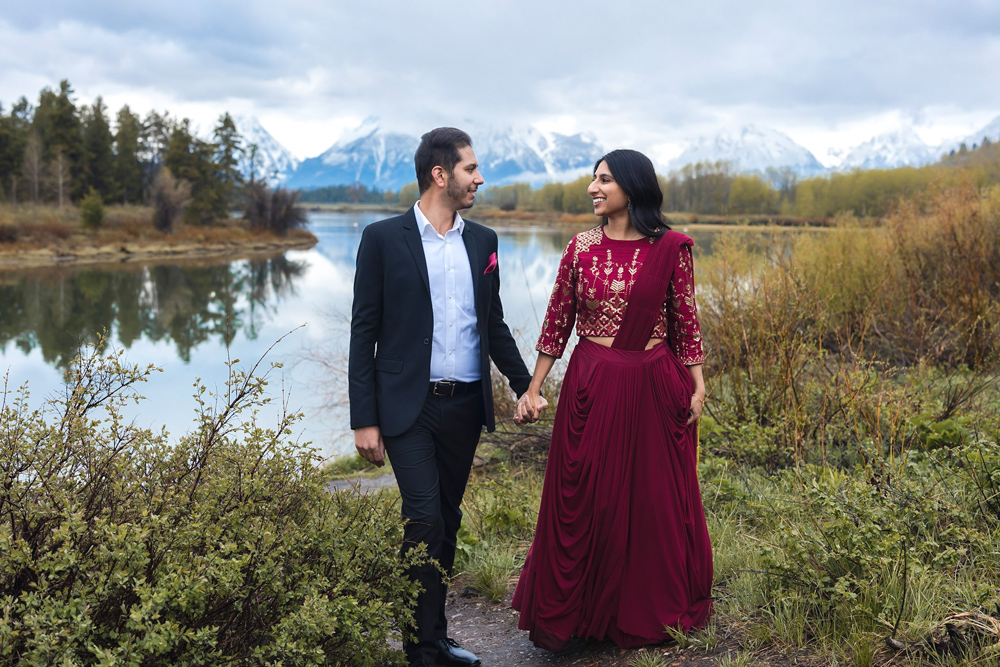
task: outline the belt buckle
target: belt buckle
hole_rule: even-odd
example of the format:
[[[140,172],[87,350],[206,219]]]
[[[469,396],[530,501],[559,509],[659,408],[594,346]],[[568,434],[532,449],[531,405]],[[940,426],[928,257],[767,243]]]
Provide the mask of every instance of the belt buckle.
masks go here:
[[[452,396],[454,395],[457,383],[453,381],[435,381],[433,389],[433,395],[440,396]],[[439,393],[438,388],[440,385],[448,393]]]

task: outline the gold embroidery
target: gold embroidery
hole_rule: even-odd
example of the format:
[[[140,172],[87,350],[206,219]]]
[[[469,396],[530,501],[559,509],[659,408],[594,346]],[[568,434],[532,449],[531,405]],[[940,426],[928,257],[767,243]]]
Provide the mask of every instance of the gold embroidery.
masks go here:
[[[577,335],[582,336],[614,336],[618,333],[632,289],[642,266],[642,258],[654,241],[633,246],[605,245],[603,229],[598,227],[576,235],[564,253],[538,345],[535,349],[559,357],[564,349],[575,318]],[[693,269],[690,247],[685,245],[682,249],[652,337],[668,339],[681,362],[689,365],[703,362],[704,356],[694,296]],[[632,249],[631,258],[621,252]],[[570,251],[572,255],[570,262],[565,261]]]

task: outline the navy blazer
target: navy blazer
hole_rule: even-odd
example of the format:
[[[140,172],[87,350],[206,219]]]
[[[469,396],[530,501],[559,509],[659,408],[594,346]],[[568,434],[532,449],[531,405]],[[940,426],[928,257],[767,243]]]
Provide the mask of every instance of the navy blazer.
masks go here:
[[[402,434],[415,422],[426,400],[429,385],[433,327],[433,316],[427,268],[418,224],[412,208],[402,215],[372,223],[364,229],[358,252],[354,288],[349,355],[349,396],[352,429],[377,425],[383,435],[393,436]],[[499,267],[485,274],[491,254],[497,252],[498,242],[496,232],[466,219],[462,236],[469,258],[478,324],[485,424],[489,432],[495,430],[490,365],[491,358],[519,397],[526,391],[531,378],[503,316],[501,300]]]

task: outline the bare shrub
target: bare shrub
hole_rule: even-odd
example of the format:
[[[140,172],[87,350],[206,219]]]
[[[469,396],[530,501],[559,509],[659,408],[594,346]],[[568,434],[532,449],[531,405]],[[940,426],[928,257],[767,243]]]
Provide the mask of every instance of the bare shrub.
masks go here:
[[[285,235],[290,230],[305,227],[307,216],[305,209],[297,205],[301,193],[280,188],[273,191],[272,195],[271,220],[271,230],[281,235]]]
[[[1000,189],[982,192],[970,186],[944,191],[931,200],[925,212],[904,202],[882,228],[869,229],[850,217],[839,219],[837,230],[803,238],[789,253],[755,261],[749,249],[725,240],[717,256],[703,266],[701,321],[712,347],[708,360],[710,392],[702,435],[714,449],[760,464],[779,466],[794,462],[826,460],[832,450],[841,462],[853,451],[863,459],[884,454],[892,456],[948,430],[954,416],[977,400],[996,380],[995,370],[1000,359]],[[949,379],[928,379],[927,367],[949,373]],[[857,448],[860,441],[873,444],[874,454]]]
[[[187,181],[175,179],[168,168],[162,167],[157,173],[153,183],[151,196],[154,208],[153,223],[156,229],[163,232],[172,232],[176,223],[183,215],[191,201],[191,186]]]
[[[247,187],[244,217],[249,223],[252,229],[265,230],[284,236],[289,230],[302,228],[306,225],[307,217],[305,209],[298,205],[300,193],[282,188],[272,190],[263,182],[254,182]]]

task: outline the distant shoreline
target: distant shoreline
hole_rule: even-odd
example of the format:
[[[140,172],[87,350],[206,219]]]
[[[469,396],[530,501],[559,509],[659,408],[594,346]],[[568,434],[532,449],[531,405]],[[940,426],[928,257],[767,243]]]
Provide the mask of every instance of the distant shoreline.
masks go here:
[[[250,233],[239,229],[239,233],[224,239],[214,233],[213,238],[200,240],[187,235],[178,238],[166,237],[155,240],[148,239],[119,241],[87,243],[88,239],[69,239],[50,246],[34,247],[28,244],[0,244],[0,271],[27,269],[47,266],[133,263],[197,259],[242,258],[255,255],[274,255],[288,250],[309,249],[319,241],[310,231],[294,230],[284,237],[268,233]]]
[[[671,228],[688,225],[703,226],[749,227],[832,227],[832,220],[827,218],[801,218],[784,215],[710,215],[671,212],[663,214]],[[527,225],[536,226],[567,226],[596,225],[598,220],[592,213],[575,214],[551,211],[531,211],[521,210],[505,211],[493,206],[476,205],[463,216],[473,220],[515,226]],[[357,213],[366,212],[398,215],[410,208],[396,205],[337,203],[312,203],[304,205],[311,212]]]

